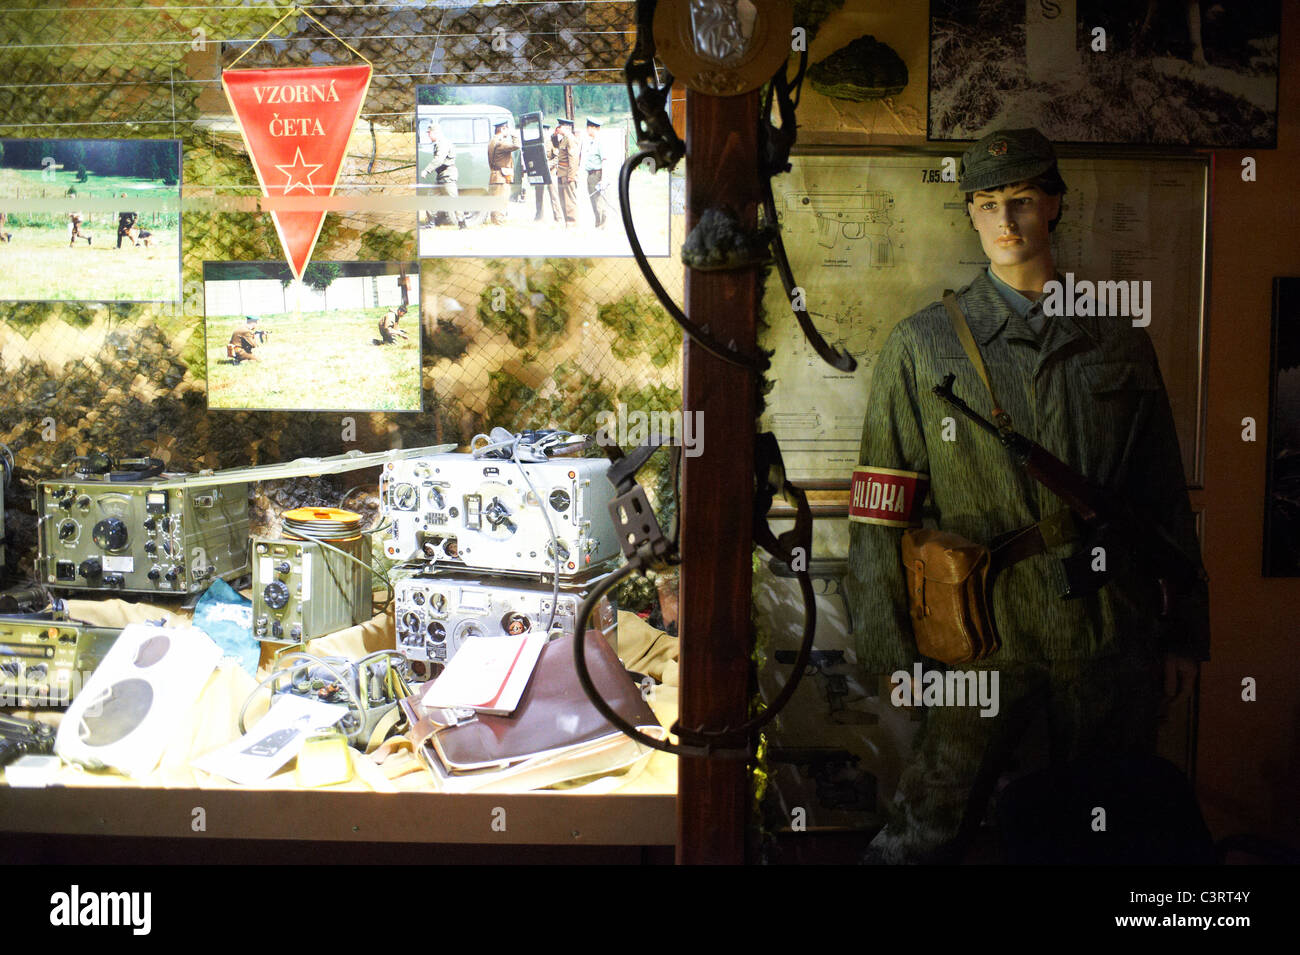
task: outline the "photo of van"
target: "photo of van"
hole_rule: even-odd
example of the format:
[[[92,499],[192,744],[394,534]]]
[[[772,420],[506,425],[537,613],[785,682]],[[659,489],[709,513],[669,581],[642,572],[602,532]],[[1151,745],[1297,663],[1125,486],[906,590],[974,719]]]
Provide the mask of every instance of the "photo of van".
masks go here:
[[[631,246],[621,224],[619,188],[621,167],[636,148],[636,132],[625,87],[620,84],[417,85],[415,115],[418,254],[422,257],[631,256]],[[655,257],[670,255],[670,176],[655,175],[644,164],[627,178],[627,201],[644,254]],[[447,145],[454,147],[454,168],[447,163]],[[497,125],[505,124],[501,136],[496,136]],[[430,140],[435,124],[437,144]]]
[[[421,106],[417,114],[417,169],[422,173],[429,163],[432,154],[426,133],[429,123],[436,121],[444,138],[449,139],[455,148],[458,187],[461,194],[487,195],[489,183],[488,146],[495,124],[505,121],[513,131],[517,126],[515,119],[508,110],[500,106],[472,104]],[[524,184],[520,154],[516,152],[514,182],[511,188],[511,198],[518,197]],[[420,184],[433,184],[434,175],[420,176]]]

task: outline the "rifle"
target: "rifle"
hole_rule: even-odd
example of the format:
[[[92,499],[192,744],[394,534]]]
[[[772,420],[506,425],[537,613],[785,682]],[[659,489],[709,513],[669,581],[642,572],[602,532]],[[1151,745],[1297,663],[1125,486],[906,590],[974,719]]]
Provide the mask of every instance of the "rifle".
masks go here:
[[[1205,585],[1204,571],[1170,539],[1165,531],[1092,485],[1081,475],[1040,445],[1014,430],[1008,423],[995,424],[973,410],[952,391],[955,374],[948,374],[932,392],[1000,441],[1010,451],[1018,466],[1064,502],[1092,537],[1115,539],[1152,571],[1161,592],[1161,618],[1171,617],[1174,592],[1186,592]],[[1068,598],[1094,592],[1109,579],[1107,573],[1090,571],[1087,551],[1062,561],[1066,582],[1061,596]]]

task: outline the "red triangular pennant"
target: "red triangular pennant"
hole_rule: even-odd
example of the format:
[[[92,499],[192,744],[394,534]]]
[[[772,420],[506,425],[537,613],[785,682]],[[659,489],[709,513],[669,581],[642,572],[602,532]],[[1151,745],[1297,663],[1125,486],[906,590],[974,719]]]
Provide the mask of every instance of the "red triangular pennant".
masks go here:
[[[338,180],[347,144],[364,102],[373,71],[369,65],[222,71],[222,82],[265,196],[331,196]],[[272,217],[294,276],[300,279],[308,263],[323,224],[326,212],[273,210]]]

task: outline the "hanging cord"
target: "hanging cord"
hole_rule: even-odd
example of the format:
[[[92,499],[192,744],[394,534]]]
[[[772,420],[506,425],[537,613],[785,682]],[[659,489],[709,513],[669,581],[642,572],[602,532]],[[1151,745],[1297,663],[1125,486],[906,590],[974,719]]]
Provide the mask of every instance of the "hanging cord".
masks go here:
[[[370,60],[322,23],[307,10],[294,5],[271,25],[265,32],[237,57],[226,69],[232,69],[245,56],[261,43],[282,23],[290,17],[299,14],[307,17],[331,37],[344,45],[348,49],[367,64],[373,66]]]
[[[758,715],[737,727],[711,731],[701,728],[683,729],[677,721],[669,731],[683,741],[676,744],[649,736],[626,721],[609,705],[591,679],[585,656],[586,623],[599,600],[625,577],[678,562],[675,520],[673,539],[665,538],[634,474],[658,447],[650,442],[624,457],[620,449],[611,448],[611,480],[620,493],[609,506],[629,562],[595,586],[581,604],[575,621],[574,664],[580,685],[596,709],[621,732],[638,743],[660,751],[682,756],[748,759],[754,754],[751,741],[758,730],[773,720],[791,700],[810,662],[816,628],[816,600],[810,573],[812,518],[805,493],[787,480],[775,437],[768,432],[757,436],[755,460],[754,539],[770,555],[791,567],[799,584],[804,603],[804,626],[802,640],[791,676],[776,698]],[[797,508],[795,527],[777,537],[767,525],[766,516],[777,495]]]
[[[642,162],[651,161],[652,171],[672,170],[685,154],[685,144],[677,135],[668,116],[667,106],[673,82],[672,75],[666,71],[663,86],[655,86],[653,23],[655,0],[642,0],[637,5],[637,31],[635,43],[624,70],[626,83],[637,139],[638,151],[626,159],[621,168],[619,178],[619,197],[621,217],[636,264],[665,310],[683,332],[710,353],[721,360],[760,376],[770,365],[764,353],[748,355],[737,349],[734,342],[724,343],[712,336],[707,325],[701,326],[691,321],[672,299],[659,281],[642,248],[632,219],[630,199],[630,181],[632,173]]]

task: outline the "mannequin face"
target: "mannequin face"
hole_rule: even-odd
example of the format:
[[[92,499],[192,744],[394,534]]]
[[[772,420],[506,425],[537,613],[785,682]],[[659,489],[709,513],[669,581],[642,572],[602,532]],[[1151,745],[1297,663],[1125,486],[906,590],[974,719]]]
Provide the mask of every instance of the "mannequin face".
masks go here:
[[[1061,196],[1049,196],[1037,187],[1022,182],[985,191],[976,191],[967,207],[973,226],[979,234],[984,251],[993,266],[1010,267],[1019,266],[1051,254],[1049,223],[1058,215]]]

